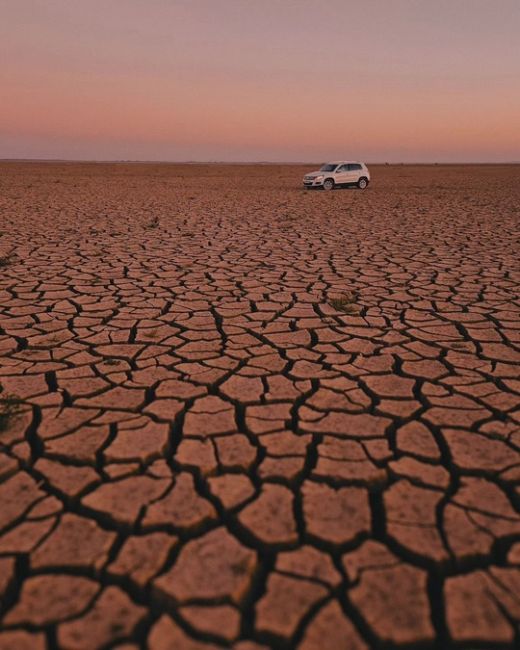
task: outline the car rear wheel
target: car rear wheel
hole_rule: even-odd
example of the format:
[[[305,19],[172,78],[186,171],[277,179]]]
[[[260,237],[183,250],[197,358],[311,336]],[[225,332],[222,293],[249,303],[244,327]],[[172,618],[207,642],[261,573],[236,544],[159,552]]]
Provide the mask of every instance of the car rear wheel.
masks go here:
[[[363,177],[361,178],[360,178],[357,184],[358,188],[360,189],[364,189],[368,186],[368,182],[367,178]]]
[[[333,179],[329,178],[323,182],[323,189],[327,191],[329,191],[333,189],[335,184]]]

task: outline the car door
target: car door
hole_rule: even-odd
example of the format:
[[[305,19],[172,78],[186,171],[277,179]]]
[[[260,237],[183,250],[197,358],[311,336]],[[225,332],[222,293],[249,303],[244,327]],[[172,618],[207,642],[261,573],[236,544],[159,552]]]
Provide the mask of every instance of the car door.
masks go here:
[[[335,180],[336,184],[343,184],[348,183],[348,165],[346,164],[342,164],[336,169],[335,176]]]
[[[361,172],[361,165],[356,163],[351,163],[347,165],[348,169],[346,173],[348,180],[344,181],[350,184],[354,184],[358,182]]]

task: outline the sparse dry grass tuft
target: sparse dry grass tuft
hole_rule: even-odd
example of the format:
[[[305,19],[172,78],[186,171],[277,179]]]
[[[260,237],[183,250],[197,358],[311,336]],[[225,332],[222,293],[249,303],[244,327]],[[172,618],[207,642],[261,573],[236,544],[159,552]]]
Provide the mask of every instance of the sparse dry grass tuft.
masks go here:
[[[329,300],[329,304],[334,310],[349,314],[358,314],[358,308],[355,303],[356,297],[353,292],[346,292],[338,296]]]
[[[8,428],[9,424],[21,411],[21,407],[25,402],[16,395],[7,393],[0,393],[0,432],[4,431]]]
[[[147,229],[155,229],[159,227],[160,223],[159,217],[155,216],[154,216],[146,226]]]
[[[7,253],[7,254],[0,256],[0,268],[2,267],[6,267],[14,263],[15,255],[12,253]]]

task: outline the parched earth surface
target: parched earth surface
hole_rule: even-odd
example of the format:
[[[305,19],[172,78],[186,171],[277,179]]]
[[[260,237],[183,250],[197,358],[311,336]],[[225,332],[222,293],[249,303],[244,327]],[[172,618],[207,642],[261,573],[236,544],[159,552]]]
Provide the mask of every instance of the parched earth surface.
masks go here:
[[[304,650],[360,650],[370,648],[514,648],[520,643],[520,268],[519,264],[520,166],[373,167],[373,183],[367,191],[306,192],[299,186],[305,167],[3,164],[0,168],[0,489],[0,649],[247,650],[298,648]]]

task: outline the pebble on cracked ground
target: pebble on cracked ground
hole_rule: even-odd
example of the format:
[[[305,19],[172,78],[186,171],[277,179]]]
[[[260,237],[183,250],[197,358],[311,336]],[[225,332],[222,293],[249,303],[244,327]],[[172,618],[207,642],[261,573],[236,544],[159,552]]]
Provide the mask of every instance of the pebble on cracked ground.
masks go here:
[[[192,650],[233,649],[365,650],[371,648],[514,648],[520,645],[520,166],[372,166],[373,184],[365,191],[306,192],[300,185],[303,166],[140,165],[11,163],[0,168],[0,650]]]

